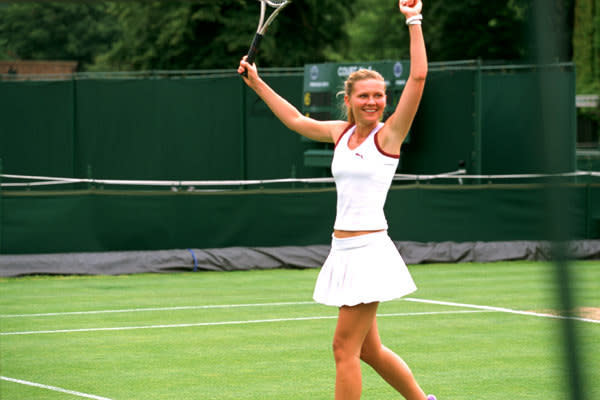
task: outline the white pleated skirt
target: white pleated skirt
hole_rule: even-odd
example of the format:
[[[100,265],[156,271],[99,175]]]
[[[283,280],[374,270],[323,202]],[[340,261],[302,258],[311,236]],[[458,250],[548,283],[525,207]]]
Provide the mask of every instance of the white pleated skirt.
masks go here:
[[[396,299],[414,292],[417,288],[401,256],[386,231],[372,233],[343,239],[332,237],[331,250],[318,276],[314,291],[313,298],[316,302],[326,305],[335,306],[352,306],[363,303],[381,302]]]

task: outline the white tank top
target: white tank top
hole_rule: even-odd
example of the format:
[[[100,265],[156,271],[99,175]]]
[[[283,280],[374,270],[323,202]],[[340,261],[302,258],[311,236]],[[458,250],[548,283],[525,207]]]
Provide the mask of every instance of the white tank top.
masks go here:
[[[383,127],[384,123],[380,123],[358,147],[352,150],[348,146],[348,142],[357,127],[355,125],[341,135],[336,144],[331,169],[335,181],[337,192],[337,211],[334,229],[339,230],[354,231],[387,229],[388,226],[383,209],[389,189],[399,161],[399,156],[385,153],[378,145],[376,139],[377,132]]]

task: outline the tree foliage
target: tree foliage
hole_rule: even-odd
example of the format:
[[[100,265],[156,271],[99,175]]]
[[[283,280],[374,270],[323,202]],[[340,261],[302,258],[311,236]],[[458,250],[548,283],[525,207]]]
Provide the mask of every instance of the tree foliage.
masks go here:
[[[438,1],[432,2],[431,7],[425,11],[426,22],[429,28],[425,32],[429,37],[431,59],[435,61],[467,59],[508,60],[520,59],[524,56],[523,41],[523,19],[522,10],[515,1],[497,0],[464,0],[460,2]]]
[[[493,60],[524,60],[533,58],[534,49],[531,42],[529,26],[531,15],[531,0],[465,0],[458,2],[449,2],[445,0],[428,0],[423,11],[424,18],[423,29],[428,50],[428,56],[431,61],[440,61],[474,59]],[[399,11],[396,3],[391,1],[367,0],[356,0],[353,10],[356,17],[347,24],[350,40],[349,48],[345,53],[339,52],[332,56],[336,59],[388,59],[408,57],[408,32],[404,25],[404,18]],[[573,0],[548,0],[557,3],[567,3]]]
[[[156,0],[150,1],[80,2],[32,2],[0,7],[0,55],[25,59],[67,59],[80,61],[84,70],[155,70],[233,68],[247,50],[253,36],[258,18],[259,4],[256,0]],[[257,62],[262,66],[298,66],[314,62],[408,58],[408,33],[396,0],[355,0],[348,2],[333,0],[294,0],[274,23],[262,43]],[[528,37],[531,33],[531,5],[534,0],[464,0],[457,2],[442,0],[426,0],[423,26],[430,61],[475,59],[520,61],[533,58],[536,46]],[[572,21],[573,0],[545,0],[557,11],[552,15]],[[556,56],[562,61],[570,60],[571,51]],[[591,3],[599,0],[578,0]]]
[[[331,54],[331,58],[341,61],[356,60],[374,60],[408,58],[408,33],[404,23],[404,18],[399,11],[397,2],[391,1],[363,0],[356,0],[352,7],[355,17],[347,22],[346,29],[350,38],[348,47],[339,49],[336,53]]]
[[[80,61],[85,69],[131,70],[232,68],[247,51],[255,31],[259,13],[259,3],[254,0],[198,0],[194,1],[145,1],[133,2],[35,3],[15,4],[0,9],[0,55],[4,52],[13,58],[30,59],[67,59]],[[352,16],[347,6],[335,0],[306,0],[294,2],[275,20],[261,46],[258,62],[266,66],[296,66],[311,62],[325,61],[327,52],[331,49],[344,46],[348,36],[343,29],[344,23]]]
[[[46,3],[42,4],[34,3],[4,5],[0,10],[0,54],[4,53],[4,58],[13,58],[35,60],[76,60],[84,67],[92,62],[96,55],[108,50],[110,44],[117,32],[117,26],[106,13],[107,4]]]
[[[574,51],[573,60],[576,66],[576,89],[578,94],[600,94],[600,0],[576,0],[573,39],[573,45]],[[585,108],[579,110],[579,114],[584,115],[597,121],[600,121],[600,109]]]
[[[577,69],[577,85],[579,93],[600,93],[600,0],[577,0],[575,10],[575,20],[573,37],[574,55],[574,59]]]

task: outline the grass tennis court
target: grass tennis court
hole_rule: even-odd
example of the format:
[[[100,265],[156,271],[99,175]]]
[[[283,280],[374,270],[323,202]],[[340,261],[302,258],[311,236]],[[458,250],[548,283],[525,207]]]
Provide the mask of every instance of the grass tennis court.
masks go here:
[[[23,399],[333,399],[334,365],[330,346],[337,310],[312,303],[311,296],[318,270],[273,270],[240,272],[209,272],[92,277],[31,277],[0,280],[1,330],[0,399]],[[507,262],[486,264],[430,264],[409,267],[420,289],[407,299],[380,305],[379,327],[383,341],[407,361],[425,390],[443,400],[565,399],[567,391],[561,339],[561,319],[555,318],[557,311],[552,263]],[[571,263],[576,306],[586,314],[575,320],[588,399],[600,399],[600,321],[600,261]],[[363,399],[401,398],[365,365],[363,369]]]

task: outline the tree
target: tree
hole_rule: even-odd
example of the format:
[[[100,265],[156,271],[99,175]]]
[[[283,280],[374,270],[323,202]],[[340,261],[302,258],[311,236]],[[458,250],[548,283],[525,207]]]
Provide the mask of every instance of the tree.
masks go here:
[[[6,53],[5,57],[27,59],[66,59],[80,61],[83,70],[125,70],[233,68],[247,51],[255,31],[258,20],[259,6],[255,0],[190,0],[184,1],[140,1],[65,3],[32,2],[0,8],[0,55]],[[275,21],[262,43],[257,62],[264,66],[299,66],[305,63],[325,61],[330,50],[344,45],[348,37],[343,28],[345,22],[352,14],[346,5],[335,0],[306,0],[291,3]]]
[[[575,11],[573,39],[573,60],[576,66],[576,93],[585,95],[596,94],[600,94],[600,0],[576,0]],[[582,116],[596,121],[600,121],[600,108],[586,108],[578,109],[578,113]],[[598,125],[598,130],[597,135],[600,135],[600,125]]]
[[[574,56],[573,58],[577,69],[577,92],[583,94],[600,93],[600,0],[577,0],[575,8],[575,18],[573,38]]]
[[[408,33],[404,25],[404,18],[399,11],[397,2],[374,0],[356,0],[352,8],[352,12],[355,17],[347,22],[345,28],[349,36],[349,42],[347,46],[337,48],[328,54],[329,59],[337,61],[353,61],[357,60],[364,61],[390,59],[408,58]]]
[[[530,0],[465,0],[458,2],[449,2],[445,0],[428,0],[424,5],[424,17],[423,26],[430,61],[442,61],[471,59],[496,60],[531,60],[532,47],[528,37],[528,27],[531,9]],[[356,0],[352,12],[357,16],[346,25],[350,39],[349,46],[330,55],[334,60],[355,59],[366,60],[408,58],[408,32],[404,25],[404,18],[398,10],[396,2],[375,0]],[[564,6],[562,11],[569,10],[568,5],[574,0],[551,0]]]
[[[252,0],[201,0],[193,2],[142,2],[113,4],[109,10],[118,20],[123,33],[109,50],[98,57],[95,69],[103,68],[124,70],[157,69],[191,69],[234,68],[242,55],[246,54],[256,28],[259,9],[258,3]],[[302,65],[311,62],[325,61],[327,50],[342,45],[347,39],[343,26],[350,13],[347,7],[335,0],[308,0],[301,2],[293,3],[284,10],[270,28],[262,43],[257,62],[264,66],[281,67]]]
[[[464,0],[460,2],[452,2],[437,0],[431,4],[430,9],[426,11],[426,22],[432,26],[429,31],[431,60],[436,61],[481,58],[485,60],[515,60],[523,57],[522,23],[519,13],[519,9],[514,6],[515,1],[497,0]]]
[[[0,9],[0,54],[5,53],[5,57],[34,60],[77,60],[83,68],[93,61],[94,55],[107,50],[117,31],[115,25],[106,13],[107,5],[102,3],[97,4],[87,3],[82,4],[62,3],[27,3],[6,5]]]
[[[82,62],[84,70],[157,70],[234,68],[241,56],[246,53],[256,27],[259,7],[255,0],[195,0],[149,1],[138,1],[49,3],[45,2],[4,5],[0,9],[0,57],[35,59],[74,59]],[[301,66],[307,63],[330,61],[371,60],[408,58],[408,33],[395,0],[355,0],[351,2],[340,2],[336,0],[296,0],[278,17],[263,40],[257,62],[262,66],[278,67]],[[424,28],[430,61],[441,61],[470,59],[528,61],[535,60],[536,44],[531,40],[532,14],[532,0],[465,0],[458,2],[443,0],[427,0],[424,9]],[[553,19],[565,18],[569,25],[560,40],[570,43],[574,0],[546,0],[553,9]],[[561,61],[571,61],[572,49],[568,46],[554,58]],[[597,4],[598,0],[580,0],[582,4]],[[585,39],[580,35],[574,40],[578,43]],[[595,27],[599,19],[596,11]]]

